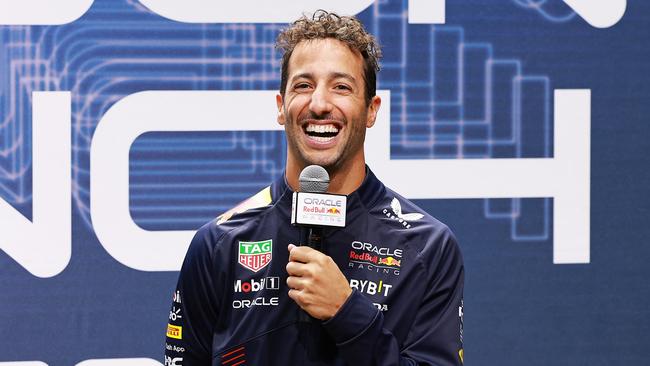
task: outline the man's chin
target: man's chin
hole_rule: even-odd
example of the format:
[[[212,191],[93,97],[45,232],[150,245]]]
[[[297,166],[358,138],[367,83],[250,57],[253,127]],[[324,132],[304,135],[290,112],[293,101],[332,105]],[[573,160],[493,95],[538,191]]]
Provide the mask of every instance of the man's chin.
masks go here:
[[[331,156],[319,158],[314,158],[315,157],[311,156],[305,159],[305,166],[314,165],[318,165],[326,169],[331,175],[333,171],[337,170],[340,162],[339,159],[333,158]]]
[[[313,161],[307,161],[306,165],[304,166],[314,165],[318,165],[324,168],[325,168],[329,173],[331,169],[335,169],[337,163],[329,161],[323,161],[315,160]]]

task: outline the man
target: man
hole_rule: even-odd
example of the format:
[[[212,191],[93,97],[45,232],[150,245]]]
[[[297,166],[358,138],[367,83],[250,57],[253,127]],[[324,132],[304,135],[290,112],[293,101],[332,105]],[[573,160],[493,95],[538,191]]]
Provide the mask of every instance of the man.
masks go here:
[[[319,11],[310,19],[302,17],[279,35],[278,44],[283,51],[281,89],[277,98],[278,122],[285,126],[288,148],[285,176],[247,201],[200,229],[191,243],[181,271],[171,310],[166,343],[166,365],[458,365],[462,363],[462,298],[464,271],[461,256],[453,235],[448,228],[382,184],[365,165],[363,145],[366,128],[372,127],[382,100],[374,94],[380,52],[375,40],[356,19]],[[329,192],[347,195],[346,228],[324,229],[322,251],[300,245],[300,229],[290,225],[292,192],[298,189],[298,177],[303,168],[313,163],[325,167],[330,176]],[[303,311],[312,317],[306,320]]]

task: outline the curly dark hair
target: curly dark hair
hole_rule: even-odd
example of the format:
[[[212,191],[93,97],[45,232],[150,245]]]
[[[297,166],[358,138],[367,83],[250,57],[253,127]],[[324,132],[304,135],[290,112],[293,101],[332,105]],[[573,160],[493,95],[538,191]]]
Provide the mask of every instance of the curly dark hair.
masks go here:
[[[284,97],[288,76],[288,68],[289,60],[295,47],[301,42],[307,40],[333,38],[346,44],[353,50],[357,51],[362,55],[364,62],[364,76],[366,105],[376,94],[376,74],[379,70],[379,60],[382,56],[380,47],[375,38],[365,30],[364,26],[357,18],[350,16],[342,16],[323,10],[317,10],[310,19],[304,15],[282,31],[277,37],[276,48],[284,51],[282,59],[280,94]]]

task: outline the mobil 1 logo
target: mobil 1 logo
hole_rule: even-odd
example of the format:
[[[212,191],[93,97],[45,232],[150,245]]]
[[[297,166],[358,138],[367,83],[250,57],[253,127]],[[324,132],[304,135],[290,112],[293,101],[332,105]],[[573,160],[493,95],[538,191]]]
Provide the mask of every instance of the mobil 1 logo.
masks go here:
[[[247,281],[237,279],[234,284],[234,293],[244,293],[257,292],[264,289],[275,290],[279,290],[279,285],[280,281],[279,277],[265,277],[258,280],[254,279],[254,278]]]

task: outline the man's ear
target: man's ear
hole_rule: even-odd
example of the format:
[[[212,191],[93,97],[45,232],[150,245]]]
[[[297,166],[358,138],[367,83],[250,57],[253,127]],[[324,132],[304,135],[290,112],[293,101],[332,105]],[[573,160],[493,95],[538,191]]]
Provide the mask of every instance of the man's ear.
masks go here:
[[[283,106],[283,98],[281,94],[277,94],[276,97],[276,102],[278,110],[277,119],[278,124],[283,125],[286,123],[286,119]]]
[[[371,100],[369,104],[368,109],[366,125],[367,128],[371,128],[375,123],[378,111],[381,105],[381,99],[380,97],[376,95]]]

